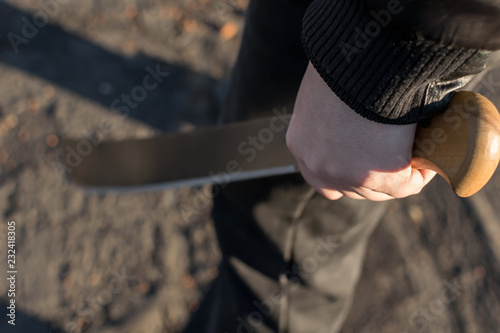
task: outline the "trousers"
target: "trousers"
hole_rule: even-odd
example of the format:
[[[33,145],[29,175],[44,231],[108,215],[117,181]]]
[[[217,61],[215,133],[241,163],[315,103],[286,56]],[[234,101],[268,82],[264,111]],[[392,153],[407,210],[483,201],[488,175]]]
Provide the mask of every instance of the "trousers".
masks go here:
[[[214,200],[212,214],[222,255],[218,276],[185,329],[185,333],[334,333],[340,330],[350,308],[361,269],[368,239],[386,211],[386,203],[355,200],[347,198],[331,201],[316,193],[299,174],[293,174],[232,183],[218,190]],[[295,98],[308,62],[300,38],[302,16],[310,1],[290,0],[252,0],[247,10],[242,42],[237,60],[232,72],[223,114],[223,122],[231,122],[272,115],[272,110],[276,108],[292,112]]]

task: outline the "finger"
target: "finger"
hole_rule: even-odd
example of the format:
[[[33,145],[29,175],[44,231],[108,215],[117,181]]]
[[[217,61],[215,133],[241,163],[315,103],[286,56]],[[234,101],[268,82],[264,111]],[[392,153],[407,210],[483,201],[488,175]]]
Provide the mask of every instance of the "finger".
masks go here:
[[[434,171],[426,169],[416,169],[412,167],[409,167],[409,170],[402,171],[406,173],[409,172],[409,175],[404,182],[397,187],[397,191],[392,195],[397,198],[402,198],[406,197],[420,193],[423,188],[431,181],[436,174]]]
[[[422,176],[423,186],[421,187],[424,187],[435,177],[437,173],[435,171],[427,169],[417,169],[413,168],[411,172],[415,172],[415,177],[416,176],[418,176],[416,173],[417,172],[420,173],[421,178]]]
[[[327,198],[331,200],[336,200],[344,196],[357,200],[383,201],[394,199],[394,197],[388,195],[383,193],[378,193],[374,191],[367,189],[350,188],[338,186],[327,186],[324,182],[320,180],[312,174],[304,163],[298,160],[299,168],[303,176],[310,185],[315,188],[317,192],[321,194]]]
[[[353,191],[346,191],[340,190],[341,193],[345,196],[352,199],[359,200],[365,200],[367,199],[363,196]]]
[[[336,190],[323,189],[319,189],[315,188],[318,193],[319,193],[325,197],[330,200],[337,200],[344,196],[345,195]]]
[[[365,183],[365,185],[357,189],[357,193],[370,200],[377,201],[381,201],[406,197],[420,193],[423,188],[432,180],[436,173],[434,171],[426,169],[417,169],[409,166],[406,168],[396,173],[385,173],[385,177],[376,177],[377,181],[373,181],[373,179]],[[380,173],[378,176],[382,176]]]
[[[327,186],[321,181],[314,176],[312,174],[308,169],[304,163],[298,160],[297,160],[301,173],[304,178],[308,184],[312,186],[316,191],[325,197],[330,200],[336,200],[340,199],[343,195],[342,193],[335,189]]]
[[[410,177],[408,181],[407,186],[409,190],[413,189],[413,193],[411,194],[416,194],[420,192],[433,178],[436,174],[434,171],[426,169],[419,169],[411,168],[411,172]]]
[[[388,194],[380,192],[370,189],[363,187],[361,187],[359,188],[354,189],[358,194],[368,200],[373,201],[378,201],[378,202],[382,201],[386,201],[395,199],[396,198]]]

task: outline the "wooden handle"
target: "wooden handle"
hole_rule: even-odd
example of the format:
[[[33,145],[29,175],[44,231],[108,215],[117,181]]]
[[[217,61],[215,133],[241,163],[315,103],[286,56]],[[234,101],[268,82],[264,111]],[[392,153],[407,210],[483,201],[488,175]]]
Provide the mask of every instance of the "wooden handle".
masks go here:
[[[495,106],[486,98],[479,94],[471,92],[456,92],[445,112],[431,119],[430,126],[424,128],[418,125],[413,151],[412,166],[418,169],[430,169],[435,171],[443,177],[460,197],[468,197],[480,190],[490,179],[498,166],[500,159],[500,115]]]

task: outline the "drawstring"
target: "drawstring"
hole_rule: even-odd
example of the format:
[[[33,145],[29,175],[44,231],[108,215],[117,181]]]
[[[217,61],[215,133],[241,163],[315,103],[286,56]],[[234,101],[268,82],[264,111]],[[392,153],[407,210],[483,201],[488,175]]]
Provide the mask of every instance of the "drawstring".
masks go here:
[[[278,327],[278,333],[286,333],[288,332],[290,296],[289,289],[289,278],[287,271],[292,262],[293,250],[295,242],[298,225],[308,203],[315,193],[315,191],[312,187],[304,196],[304,197],[295,210],[292,215],[292,220],[290,228],[288,229],[285,241],[283,257],[284,257],[285,266],[279,277],[279,283],[281,291],[281,300],[280,313]]]

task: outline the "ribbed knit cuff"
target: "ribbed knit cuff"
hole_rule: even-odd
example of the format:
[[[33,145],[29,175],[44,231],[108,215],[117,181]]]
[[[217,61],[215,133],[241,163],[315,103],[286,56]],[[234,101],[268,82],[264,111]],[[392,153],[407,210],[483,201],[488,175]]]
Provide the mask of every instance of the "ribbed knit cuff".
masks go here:
[[[443,82],[470,60],[478,56],[478,50],[442,46],[435,42],[417,38],[416,35],[396,29],[390,24],[392,16],[399,14],[405,9],[394,5],[398,1],[388,2],[394,4],[386,10],[377,12],[366,9],[361,0],[315,0],[308,8],[304,17],[302,37],[304,48],[311,62],[320,75],[339,98],[355,111],[364,117],[377,122],[391,124],[408,124],[417,122],[426,109],[450,97],[450,92],[464,85],[468,80],[462,79],[458,84]],[[447,86],[453,88],[445,94],[437,94],[431,89]]]

